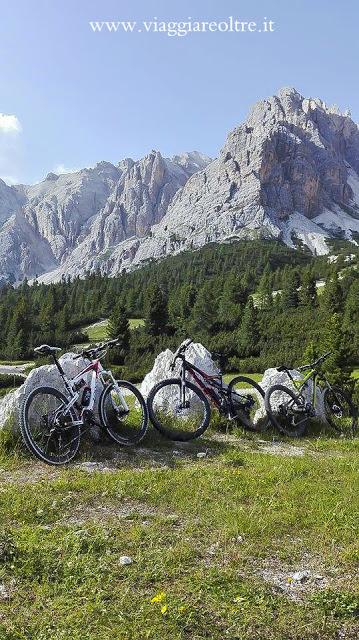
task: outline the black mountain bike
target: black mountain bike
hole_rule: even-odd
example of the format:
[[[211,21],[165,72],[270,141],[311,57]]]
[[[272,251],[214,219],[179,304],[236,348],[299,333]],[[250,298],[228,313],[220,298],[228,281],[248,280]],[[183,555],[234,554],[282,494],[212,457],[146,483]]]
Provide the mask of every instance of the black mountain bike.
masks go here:
[[[221,375],[211,376],[186,360],[186,351],[191,343],[192,339],[188,339],[180,345],[174,356],[171,366],[172,372],[178,359],[182,361],[179,377],[165,379],[154,386],[148,395],[147,402],[150,419],[154,426],[161,434],[174,441],[188,441],[202,435],[209,426],[211,414],[210,402],[229,420],[238,422],[244,427],[252,431],[259,431],[267,427],[269,422],[264,409],[264,391],[256,382],[249,378],[241,376],[235,377],[229,385],[225,384]],[[188,381],[188,373],[195,382]]]
[[[292,389],[280,384],[275,384],[268,389],[265,395],[265,406],[272,423],[279,431],[288,436],[299,437],[305,433],[309,419],[316,416],[317,398],[317,384],[323,389],[323,401],[326,418],[329,424],[338,432],[347,435],[354,435],[357,427],[357,411],[348,394],[337,386],[332,386],[324,375],[317,369],[332,352],[326,352],[313,363],[298,367],[298,371],[307,371],[301,379],[294,379],[291,373],[291,368],[285,365],[281,366],[277,370],[286,372],[291,383]]]
[[[74,360],[81,357],[89,361],[88,365],[73,378],[67,377],[56,355],[60,348],[43,345],[35,349],[36,353],[52,357],[63,383],[64,393],[54,387],[44,386],[34,388],[25,399],[21,412],[20,428],[26,447],[37,457],[48,464],[59,465],[64,464],[73,459],[79,448],[81,435],[95,425],[101,427],[113,441],[121,445],[133,445],[141,441],[146,433],[148,422],[147,406],[139,390],[129,382],[122,380],[116,380],[110,370],[103,369],[100,362],[110,348],[118,344],[118,340],[110,340],[93,348],[87,349],[74,356]],[[99,421],[95,412],[96,391],[100,383],[102,389],[98,405]]]

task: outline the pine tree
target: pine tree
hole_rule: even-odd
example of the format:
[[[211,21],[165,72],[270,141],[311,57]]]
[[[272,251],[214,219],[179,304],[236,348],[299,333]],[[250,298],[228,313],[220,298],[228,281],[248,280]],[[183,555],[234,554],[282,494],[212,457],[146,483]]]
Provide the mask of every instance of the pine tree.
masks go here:
[[[250,297],[245,307],[242,320],[238,334],[239,350],[242,356],[255,356],[259,354],[260,349],[259,345],[260,337],[260,333],[258,321],[258,312],[253,303],[253,299]]]
[[[217,311],[215,294],[213,284],[211,281],[207,281],[200,290],[197,296],[196,301],[193,307],[191,315],[190,328],[195,334],[212,333],[217,321]]]
[[[59,344],[66,344],[68,335],[69,327],[69,310],[67,304],[64,304],[63,308],[60,310],[56,316],[56,338]]]
[[[344,341],[347,349],[352,361],[354,361],[358,358],[359,348],[359,279],[357,279],[352,282],[348,291],[344,309],[343,322]]]
[[[42,342],[46,342],[50,343],[54,341],[55,337],[55,323],[56,305],[54,289],[53,287],[47,287],[44,292],[44,295],[39,315],[39,319],[40,339]]]
[[[17,300],[8,329],[7,342],[7,350],[8,356],[12,359],[25,359],[28,357],[30,349],[31,333],[31,315],[29,305],[25,297],[22,296]]]
[[[329,316],[323,328],[321,336],[321,349],[322,353],[331,351],[331,355],[323,362],[323,369],[328,376],[330,381],[335,384],[345,384],[349,382],[350,377],[350,373],[345,370],[348,361],[343,339],[342,318],[339,314],[335,313]]]
[[[324,308],[328,314],[337,313],[343,312],[343,293],[341,285],[339,281],[337,272],[334,272],[331,278],[327,280],[323,293],[321,297],[322,304]]]
[[[258,288],[258,301],[261,308],[266,308],[271,305],[272,301],[273,281],[273,275],[271,270],[269,264],[267,264],[264,270],[259,283]]]
[[[282,300],[282,305],[283,309],[293,308],[297,308],[299,304],[298,285],[298,278],[296,273],[292,270],[284,270],[283,277],[284,279],[281,298]]]
[[[145,326],[148,334],[155,336],[158,336],[166,333],[168,325],[168,316],[167,299],[162,289],[156,284],[151,284],[147,291]]]
[[[226,330],[231,330],[238,326],[241,313],[241,307],[237,299],[241,296],[241,288],[236,275],[233,273],[226,276],[222,289],[222,293],[219,302],[219,308],[218,312],[219,326]]]
[[[313,307],[316,306],[317,300],[316,281],[310,269],[306,269],[303,273],[301,281],[301,287],[299,295],[301,305]]]
[[[108,322],[107,333],[109,339],[119,339],[119,345],[115,349],[111,350],[110,357],[112,362],[116,364],[123,364],[130,349],[130,329],[129,320],[123,303],[120,300],[115,306]]]

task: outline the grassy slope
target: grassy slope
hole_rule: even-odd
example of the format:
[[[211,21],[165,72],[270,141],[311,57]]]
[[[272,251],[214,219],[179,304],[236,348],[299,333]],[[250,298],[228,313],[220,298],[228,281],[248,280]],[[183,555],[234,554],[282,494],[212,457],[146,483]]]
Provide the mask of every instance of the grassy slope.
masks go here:
[[[102,340],[107,338],[107,328],[108,320],[104,320],[96,323],[86,327],[84,327],[83,331],[88,334],[91,341]],[[144,324],[144,319],[130,318],[129,321],[131,329],[135,328]]]
[[[261,382],[263,375],[262,373],[251,373],[235,372],[233,373],[225,374],[223,377],[224,382],[227,384],[234,378],[237,376],[244,376],[254,380],[255,381],[259,383]]]
[[[153,438],[139,450],[122,450],[118,470],[88,474],[75,468],[56,470],[3,454],[0,473],[1,495],[0,581],[8,592],[8,599],[0,597],[0,637],[4,640],[130,640],[229,639],[327,640],[346,630],[345,638],[358,638],[359,591],[354,576],[359,559],[358,526],[358,442],[325,439],[294,443],[305,447],[305,456],[266,454],[262,444],[248,438],[240,440],[203,440],[181,448]],[[293,591],[297,601],[264,578],[281,571],[285,589],[291,589],[290,574],[303,566],[323,576],[322,589]],[[120,565],[120,556],[129,555],[134,561],[129,567]],[[196,451],[208,450],[208,457],[198,460]],[[180,455],[173,456],[173,449],[180,449]],[[275,453],[277,445],[267,444]],[[157,602],[150,602],[158,594]]]

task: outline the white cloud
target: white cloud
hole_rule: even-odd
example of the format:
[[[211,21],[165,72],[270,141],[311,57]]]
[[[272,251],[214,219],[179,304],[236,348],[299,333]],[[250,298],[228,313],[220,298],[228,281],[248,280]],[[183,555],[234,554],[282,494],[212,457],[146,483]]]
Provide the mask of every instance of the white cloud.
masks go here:
[[[23,162],[23,149],[21,131],[22,133],[22,126],[16,115],[0,113],[0,174],[8,185],[20,182],[18,177],[21,173]]]
[[[0,132],[4,134],[13,133],[20,133],[22,130],[22,126],[16,115],[13,115],[0,113]]]
[[[61,174],[74,173],[80,170],[77,168],[73,168],[67,167],[63,164],[61,163],[55,167],[53,172],[59,175]]]

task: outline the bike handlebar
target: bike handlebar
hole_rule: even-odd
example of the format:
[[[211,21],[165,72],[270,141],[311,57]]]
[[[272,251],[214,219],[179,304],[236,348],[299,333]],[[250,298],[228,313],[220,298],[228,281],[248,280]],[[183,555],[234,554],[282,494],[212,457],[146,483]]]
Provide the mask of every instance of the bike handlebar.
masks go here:
[[[320,364],[328,357],[333,353],[330,351],[328,352],[327,352],[318,358],[317,360],[310,364],[299,367],[298,366],[298,371],[302,371],[308,369],[312,369],[316,367]]]
[[[106,342],[100,344],[95,347],[81,351],[78,355],[74,356],[73,361],[82,357],[87,358],[91,360],[97,357],[101,357],[106,353],[108,349],[113,347],[119,344],[119,339],[113,339]]]
[[[171,371],[173,371],[176,363],[177,359],[183,355],[192,342],[192,339],[187,339],[181,343],[174,355],[174,357],[170,366]]]

